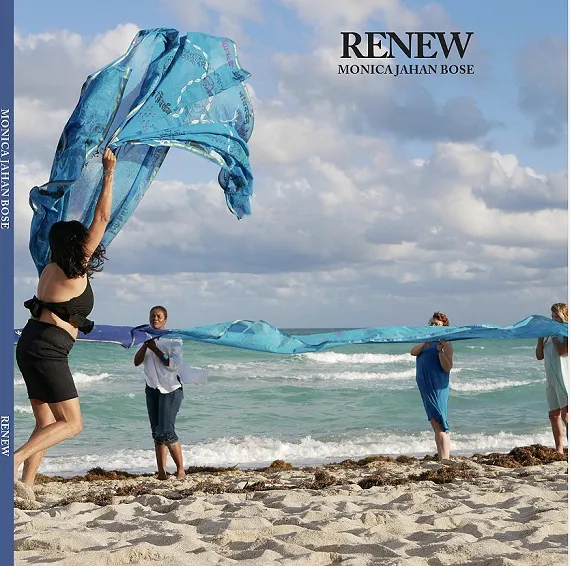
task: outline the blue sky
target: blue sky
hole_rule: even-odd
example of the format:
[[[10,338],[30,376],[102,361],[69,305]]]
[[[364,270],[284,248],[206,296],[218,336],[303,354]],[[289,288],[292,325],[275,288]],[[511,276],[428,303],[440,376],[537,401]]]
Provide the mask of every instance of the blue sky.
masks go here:
[[[137,28],[166,27],[227,35],[236,41],[243,66],[251,72],[256,124],[250,147],[256,182],[252,216],[237,224],[221,203],[207,204],[205,191],[215,191],[216,168],[192,156],[173,151],[135,215],[108,252],[112,260],[98,283],[97,320],[102,323],[137,324],[149,303],[166,302],[179,313],[178,327],[237,318],[262,318],[280,326],[364,326],[390,324],[422,324],[431,309],[448,310],[453,323],[512,322],[534,312],[548,312],[549,306],[567,296],[567,56],[567,8],[565,3],[491,2],[355,0],[352,4],[319,0],[237,0],[231,4],[217,0],[140,0],[135,4],[102,0],[89,6],[68,0],[52,4],[37,0],[19,0],[16,6],[16,100],[21,124],[16,123],[19,202],[16,273],[18,282],[16,321],[25,320],[18,304],[34,292],[34,274],[24,246],[29,218],[25,196],[31,185],[45,183],[58,136],[72,110],[85,76],[126,49]],[[474,41],[465,57],[476,66],[473,77],[338,77],[335,67],[340,57],[340,31],[387,31],[401,26],[407,30],[474,31]],[[171,253],[150,248],[146,266],[137,261],[133,225],[144,221],[152,243],[158,234],[172,234]],[[174,208],[169,219],[153,215],[153,208],[188,197],[188,224],[173,230]],[[244,243],[240,260],[226,256],[224,242],[237,238]],[[53,83],[40,83],[40,69],[51,69]]]
[[[430,4],[436,4],[442,7],[456,25],[455,30],[474,31],[476,39],[486,57],[486,67],[480,67],[474,81],[445,80],[440,76],[429,82],[429,88],[438,99],[444,99],[452,93],[473,92],[486,116],[505,124],[494,133],[492,143],[499,151],[518,154],[528,165],[538,169],[565,168],[567,156],[565,146],[537,151],[525,143],[530,125],[529,120],[519,112],[513,102],[517,97],[515,62],[520,52],[542,37],[552,35],[566,38],[568,11],[565,2],[550,2],[543,11],[537,9],[536,3],[527,0],[496,2],[485,0],[477,2],[446,1],[434,3],[416,0],[405,3],[409,7],[420,11]],[[136,23],[141,27],[169,27],[180,28],[180,22],[166,4],[157,0],[137,0],[135,12],[132,3],[101,3],[90,7],[87,19],[84,5],[71,0],[60,0],[55,10],[51,4],[38,0],[22,0],[16,4],[16,25],[27,33],[40,33],[65,28],[84,35],[96,35],[108,27],[111,21]],[[272,51],[303,52],[309,39],[312,27],[299,21],[294,12],[276,0],[262,1],[263,21],[245,21],[244,28],[255,43],[255,47],[247,45],[243,51],[255,57],[259,47],[265,45]],[[264,92],[270,92],[276,85],[257,75],[252,81]],[[365,30],[384,29],[381,18],[375,17],[369,20],[377,26],[368,26]],[[213,21],[199,29],[212,33],[218,33]],[[430,151],[418,143],[411,145],[413,152]],[[112,5],[112,12],[105,10]]]

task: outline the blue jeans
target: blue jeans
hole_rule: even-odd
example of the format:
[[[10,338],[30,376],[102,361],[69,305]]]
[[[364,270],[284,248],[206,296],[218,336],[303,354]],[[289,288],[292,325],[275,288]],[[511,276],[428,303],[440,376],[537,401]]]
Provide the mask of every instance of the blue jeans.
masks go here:
[[[162,393],[157,389],[153,389],[147,386],[145,388],[147,408],[151,427],[152,434],[155,444],[168,446],[179,441],[175,431],[175,420],[183,399],[184,398],[183,389],[179,388],[169,393]]]

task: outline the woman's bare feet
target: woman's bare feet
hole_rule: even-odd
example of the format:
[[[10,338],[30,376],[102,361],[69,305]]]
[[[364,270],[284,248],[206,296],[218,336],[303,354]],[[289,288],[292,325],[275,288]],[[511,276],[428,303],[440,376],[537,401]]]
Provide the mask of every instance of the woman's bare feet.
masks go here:
[[[158,479],[160,480],[164,480],[168,479],[168,475],[167,475],[166,471],[159,471],[158,474]]]
[[[18,480],[14,480],[14,494],[17,496],[22,498],[26,500],[35,501],[35,494],[32,486],[23,483]]]
[[[184,479],[186,476],[186,474],[184,470],[181,470],[176,472],[176,476],[174,476],[178,479]]]

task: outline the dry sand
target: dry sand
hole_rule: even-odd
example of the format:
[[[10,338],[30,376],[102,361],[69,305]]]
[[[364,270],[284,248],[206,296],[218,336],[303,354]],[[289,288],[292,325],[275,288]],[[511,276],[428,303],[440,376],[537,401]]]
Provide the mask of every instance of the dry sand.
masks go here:
[[[458,459],[448,465],[402,457],[399,462],[383,458],[310,469],[274,468],[262,470],[193,470],[186,479],[159,481],[156,477],[109,473],[102,479],[95,473],[72,480],[52,480],[35,486],[36,502],[15,497],[15,565],[100,566],[122,565],[183,566],[239,564],[245,566],[291,565],[308,566],[342,565],[435,566],[471,564],[477,566],[552,566],[568,564],[567,461],[556,461],[546,464],[532,457],[533,446],[514,458],[497,457]],[[520,467],[504,468],[495,463]]]

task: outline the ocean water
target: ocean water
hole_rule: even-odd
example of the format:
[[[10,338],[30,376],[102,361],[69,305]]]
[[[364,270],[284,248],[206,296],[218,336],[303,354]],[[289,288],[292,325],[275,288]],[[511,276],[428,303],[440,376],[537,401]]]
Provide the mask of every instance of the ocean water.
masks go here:
[[[415,382],[415,359],[409,355],[410,344],[350,346],[317,353],[281,356],[185,341],[184,362],[211,371],[207,385],[186,385],[184,401],[177,420],[177,431],[183,446],[185,465],[236,465],[243,467],[266,465],[279,458],[300,465],[324,463],[374,454],[422,456],[436,452],[432,433]],[[507,451],[517,446],[535,443],[553,445],[547,413],[543,364],[534,358],[535,340],[480,340],[455,342],[449,406],[452,453],[469,455],[476,452]],[[132,364],[135,349],[127,350],[115,344],[78,342],[70,354],[70,364],[79,393],[84,421],[83,433],[49,450],[39,470],[45,474],[73,475],[97,466],[134,472],[155,471],[154,450],[146,411],[143,372]],[[35,425],[23,380],[16,366],[15,377],[15,439],[17,447],[25,441]]]

